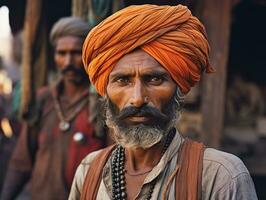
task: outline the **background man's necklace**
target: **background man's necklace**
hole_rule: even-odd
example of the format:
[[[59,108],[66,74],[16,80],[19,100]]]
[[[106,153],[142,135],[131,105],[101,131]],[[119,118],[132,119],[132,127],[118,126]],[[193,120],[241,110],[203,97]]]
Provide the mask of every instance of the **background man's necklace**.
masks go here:
[[[64,115],[61,107],[59,101],[59,99],[55,97],[53,97],[55,109],[58,117],[60,119],[59,128],[62,131],[66,131],[70,129],[70,122],[76,117],[78,113],[80,113],[84,106],[87,104],[88,100],[88,99],[82,102],[82,105],[77,106],[77,108],[66,117]]]
[[[111,163],[111,167],[112,173],[111,171],[112,177],[112,199],[115,200],[126,200],[127,198],[126,192],[125,175],[125,165],[124,167],[125,161],[125,150],[122,146],[118,146],[115,150],[114,154],[114,158]],[[175,134],[175,129],[172,129],[169,133],[167,137],[162,151],[162,155],[164,154],[171,143],[172,140]],[[156,183],[156,178],[151,185],[146,200],[150,200]]]

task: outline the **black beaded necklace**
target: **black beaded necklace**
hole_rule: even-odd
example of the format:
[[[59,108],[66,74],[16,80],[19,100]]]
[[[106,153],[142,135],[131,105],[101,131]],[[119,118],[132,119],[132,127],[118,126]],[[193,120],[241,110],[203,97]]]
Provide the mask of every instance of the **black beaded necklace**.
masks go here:
[[[112,173],[111,171],[112,179],[112,200],[125,200],[127,199],[125,183],[125,170],[124,166],[125,162],[125,150],[122,146],[118,146],[115,150],[114,155],[114,157],[111,163],[111,167]],[[162,151],[162,155],[164,154],[171,143],[172,140],[175,135],[175,129],[172,129],[169,133],[167,137]],[[156,180],[154,180],[150,187],[149,192],[146,198],[146,200],[150,200],[156,183]]]

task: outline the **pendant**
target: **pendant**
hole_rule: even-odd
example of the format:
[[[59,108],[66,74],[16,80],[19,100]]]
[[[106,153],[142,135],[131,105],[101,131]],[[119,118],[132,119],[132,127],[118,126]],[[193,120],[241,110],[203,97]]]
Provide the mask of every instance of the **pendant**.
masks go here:
[[[65,131],[69,130],[70,126],[70,123],[66,121],[61,121],[59,124],[59,128],[61,131]]]
[[[84,133],[80,132],[76,132],[73,136],[73,140],[77,143],[81,144],[85,144],[86,142],[86,137]]]

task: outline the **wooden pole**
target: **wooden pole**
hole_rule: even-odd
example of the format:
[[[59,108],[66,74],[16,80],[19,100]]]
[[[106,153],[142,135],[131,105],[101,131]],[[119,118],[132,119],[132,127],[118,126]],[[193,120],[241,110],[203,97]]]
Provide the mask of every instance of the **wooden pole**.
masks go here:
[[[21,112],[24,116],[24,114],[29,112],[29,104],[33,96],[33,92],[32,88],[33,86],[33,82],[32,78],[33,74],[32,61],[33,57],[31,53],[32,52],[33,42],[32,38],[35,38],[36,31],[37,25],[40,19],[40,17],[41,1],[29,0],[27,0],[26,13],[24,25],[24,38],[22,56],[22,79],[21,86],[22,84],[21,105]]]
[[[203,133],[203,139],[205,143],[213,147],[219,147],[222,133],[223,129],[224,118],[225,96],[226,79],[229,42],[231,14],[231,0],[204,0],[198,1],[197,12],[199,17],[204,24],[206,28],[211,49],[210,55],[211,65],[215,68],[216,72],[213,74],[204,75],[203,80],[203,85],[201,98],[202,100],[201,108],[203,119],[202,129]]]
[[[26,8],[26,12],[24,26],[23,50],[22,53],[22,79],[21,111],[22,116],[27,118],[31,113],[31,109],[34,103],[35,98],[35,90],[44,84],[45,82],[47,63],[47,38],[46,27],[44,23],[44,19],[43,14],[45,13],[42,0],[27,0]]]
[[[72,16],[80,17],[81,18],[85,20],[87,20],[88,16],[88,12],[89,6],[88,4],[89,0],[72,0]]]

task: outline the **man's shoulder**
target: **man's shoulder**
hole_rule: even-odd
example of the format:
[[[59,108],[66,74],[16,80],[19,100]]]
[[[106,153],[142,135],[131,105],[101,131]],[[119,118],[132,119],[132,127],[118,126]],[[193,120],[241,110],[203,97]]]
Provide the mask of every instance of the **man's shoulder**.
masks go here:
[[[236,156],[232,154],[221,151],[211,148],[207,148],[204,153],[203,163],[202,182],[202,191],[203,199],[231,199],[233,195],[239,197],[235,199],[247,200],[248,199],[257,199],[255,190],[253,182],[247,169],[242,161]]]
[[[42,104],[41,105],[44,104],[46,102],[51,100],[52,95],[52,91],[50,87],[46,86],[39,88],[36,93],[36,96],[37,104]],[[39,105],[37,105],[39,106],[41,106]]]
[[[40,97],[44,96],[51,92],[51,90],[48,86],[44,86],[40,88],[37,90],[37,96]]]
[[[221,171],[225,174],[226,174],[232,178],[234,178],[240,175],[241,174],[249,174],[248,170],[247,169],[241,160],[236,156],[232,154],[228,153],[218,150],[211,148],[206,148],[205,153],[204,151],[204,156],[203,160],[205,168],[217,168],[217,170]]]
[[[98,154],[104,150],[102,149],[89,153],[81,162],[80,165],[82,165],[84,167],[89,167]]]
[[[82,160],[76,171],[76,172],[73,183],[72,184],[71,193],[75,194],[78,193],[80,194],[82,189],[83,184],[85,180],[86,175],[90,167],[97,156],[107,148],[104,148],[90,153]]]
[[[71,191],[70,194],[69,199],[80,199],[81,191],[82,191],[83,183],[84,183],[87,172],[91,164],[96,157],[102,150],[102,149],[88,154],[81,162],[76,171],[74,179],[72,183]]]
[[[91,165],[94,160],[101,152],[105,151],[109,151],[110,147],[112,150],[111,146],[108,146],[108,147],[92,152],[87,155],[81,162],[79,168],[82,169],[83,173],[83,175],[86,174],[86,173],[88,169]]]

